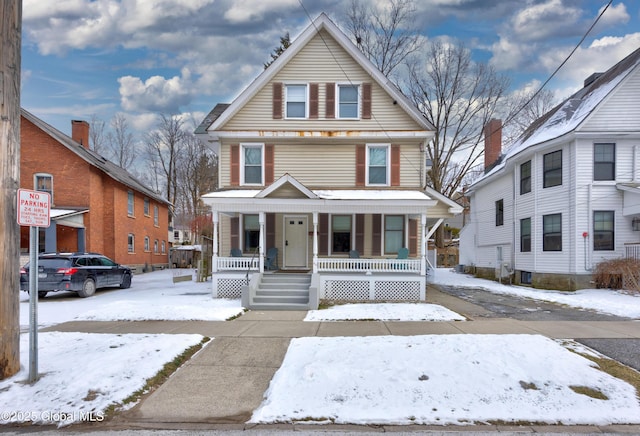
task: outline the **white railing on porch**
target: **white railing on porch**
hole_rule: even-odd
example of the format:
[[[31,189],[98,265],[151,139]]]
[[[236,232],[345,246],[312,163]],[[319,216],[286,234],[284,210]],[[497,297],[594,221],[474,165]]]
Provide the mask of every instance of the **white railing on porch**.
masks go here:
[[[217,267],[218,271],[235,271],[258,270],[259,268],[259,257],[217,257]]]
[[[420,259],[369,259],[359,258],[355,259],[349,258],[318,258],[318,272],[387,272],[420,274]]]
[[[625,257],[628,258],[640,259],[640,243],[625,243]]]

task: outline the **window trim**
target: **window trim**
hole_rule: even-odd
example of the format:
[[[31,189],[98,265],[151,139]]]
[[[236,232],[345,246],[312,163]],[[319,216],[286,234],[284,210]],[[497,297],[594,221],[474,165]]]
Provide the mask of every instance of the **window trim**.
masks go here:
[[[265,182],[265,143],[240,143],[240,186],[264,186]],[[260,148],[261,154],[261,179],[259,183],[247,183],[245,179],[245,148]]]
[[[303,83],[290,82],[284,84],[284,118],[288,120],[305,120],[309,118],[309,107],[310,95],[309,84],[305,82]],[[289,100],[289,87],[301,87],[304,86],[305,88],[304,107],[305,105],[304,116],[289,116],[288,106]],[[290,101],[293,103],[301,103],[298,101]]]
[[[388,217],[402,217],[401,244],[401,248],[406,247],[407,243],[406,239],[407,235],[407,215],[399,214],[385,214],[382,218],[382,235],[382,253],[385,255],[393,255],[399,253],[396,251],[394,252],[388,251],[386,242],[387,240],[387,227],[386,225]]]
[[[391,178],[391,144],[366,144],[365,161],[365,186],[390,186]],[[370,150],[374,148],[386,149],[386,182],[383,184],[374,183],[370,183],[370,177],[369,179],[370,169]]]
[[[593,181],[616,181],[616,143],[609,142],[605,143],[593,143]],[[597,156],[596,149],[599,146],[611,146],[613,149],[613,161],[596,161]],[[605,178],[596,177],[599,171],[595,171],[599,163],[602,166],[607,166],[611,165],[613,167],[606,171],[611,171],[611,175]]]
[[[531,217],[520,219],[520,252],[524,253],[532,251],[532,238]],[[525,222],[528,222],[528,233],[524,232],[523,226]],[[525,245],[529,246],[525,249]]]
[[[562,149],[560,149],[543,155],[543,188],[548,188],[556,186],[561,186],[563,183],[563,156]],[[553,155],[559,153],[560,157],[560,165],[555,167],[547,168],[546,157]],[[559,180],[557,183],[551,184],[551,182],[546,179],[557,172],[559,172]]]
[[[354,239],[355,235],[355,214],[337,214],[330,214],[329,221],[329,248],[330,254],[347,254],[354,249],[355,243]],[[347,251],[334,251],[334,217],[348,217],[350,222],[349,235],[349,247]]]
[[[542,234],[543,240],[543,251],[548,252],[554,251],[558,252],[562,252],[562,214],[560,213],[553,214],[543,215],[543,230]],[[556,217],[560,218],[558,223],[560,227],[559,232],[555,231],[548,231],[545,221],[547,219],[555,218]],[[552,237],[559,237],[559,248],[554,248],[548,246],[547,239]],[[555,227],[555,223],[549,223],[550,227],[553,224]]]
[[[615,210],[593,210],[593,251],[615,251]],[[596,214],[610,214],[611,218],[611,230],[600,230],[596,229],[596,223],[603,223],[606,221],[602,220],[596,221]],[[596,247],[597,237],[598,234],[610,234],[610,246],[607,246],[607,248],[602,248]]]
[[[260,244],[260,229],[259,214],[246,213],[248,214],[241,214],[240,221],[240,246],[243,252],[251,253],[255,249],[259,248]],[[248,231],[258,232],[258,246],[254,247],[247,247],[247,241],[245,237],[246,231],[247,231],[246,226],[246,217],[253,216],[257,217],[258,221],[258,226],[257,230],[251,229]]]
[[[532,170],[531,160],[529,160],[520,165],[520,196],[531,192],[532,188],[531,168]],[[526,176],[523,175],[524,173],[523,169],[525,168],[525,164],[528,168],[528,175]]]
[[[336,89],[335,94],[336,95],[335,102],[335,112],[336,116],[335,119],[346,120],[358,120],[361,118],[362,98],[362,89],[361,83],[345,82],[339,82],[335,84]],[[355,105],[356,103],[356,116],[354,117],[341,116],[341,94],[340,92],[342,87],[346,88],[349,87],[355,87],[357,95]]]

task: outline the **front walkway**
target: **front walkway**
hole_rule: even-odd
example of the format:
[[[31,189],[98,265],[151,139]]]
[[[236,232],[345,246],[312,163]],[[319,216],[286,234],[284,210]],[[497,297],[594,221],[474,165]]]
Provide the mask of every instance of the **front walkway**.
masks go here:
[[[483,309],[473,304],[429,288],[428,302],[442,305],[461,314],[473,313],[481,316],[468,321],[446,322],[396,322],[388,321],[304,322],[307,311],[251,311],[232,321],[69,322],[48,328],[47,331],[77,331],[97,333],[196,333],[215,338],[160,387],[141,401],[136,407],[99,426],[104,429],[123,429],[244,430],[259,432],[298,431],[310,430],[309,425],[299,424],[265,425],[245,424],[254,409],[259,406],[273,376],[282,363],[291,338],[314,336],[356,336],[450,334],[539,334],[552,338],[572,339],[587,338],[623,338],[640,339],[640,321],[600,321],[584,322],[562,321],[523,321],[497,318],[485,319],[481,317]],[[480,425],[461,428],[457,426],[377,426],[373,428],[351,425],[312,426],[314,431],[374,431],[441,432],[461,432],[538,433],[604,432],[615,433],[640,434],[640,426],[617,425],[600,427],[592,426],[512,426]],[[98,430],[98,426],[94,425],[85,429]]]

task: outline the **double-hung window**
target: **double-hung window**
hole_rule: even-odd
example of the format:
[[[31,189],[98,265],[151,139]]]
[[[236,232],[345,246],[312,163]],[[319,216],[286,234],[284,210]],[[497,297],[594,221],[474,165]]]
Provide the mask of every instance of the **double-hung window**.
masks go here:
[[[344,118],[355,119],[359,118],[360,113],[359,104],[359,85],[343,84],[337,84],[338,98],[337,105],[338,103],[338,118]]]
[[[596,143],[594,146],[594,181],[608,181],[615,180],[615,144],[611,143]]]
[[[128,253],[134,253],[135,251],[135,238],[134,234],[130,233],[128,235]]]
[[[543,155],[543,187],[545,188],[562,185],[562,150],[560,150]]]
[[[128,191],[128,200],[127,205],[128,209],[127,211],[129,216],[134,216],[134,195],[133,191]]]
[[[259,238],[260,234],[259,221],[259,216],[254,214],[248,215],[243,215],[243,243],[245,252],[254,252],[259,246]]]
[[[614,232],[615,226],[614,221],[615,215],[614,211],[594,211],[593,220],[593,227],[594,231],[593,246],[594,251],[611,251],[615,249],[614,238]]]
[[[290,84],[285,86],[286,112],[286,118],[299,118],[303,119],[308,117],[308,104],[307,106],[308,93],[306,84]]]
[[[348,253],[351,248],[352,217],[349,215],[332,215],[332,253]]]
[[[50,203],[53,204],[53,176],[49,174],[35,174],[35,190],[48,193],[50,194]]]
[[[366,174],[367,185],[372,186],[388,186],[390,177],[390,145],[367,145],[367,176]]]
[[[520,195],[522,195],[531,192],[531,161],[528,161],[520,165]]]
[[[248,185],[264,185],[264,173],[263,169],[264,155],[264,149],[263,144],[243,144],[242,147],[241,157],[242,161],[241,163],[243,184]]]
[[[543,251],[562,251],[562,214],[552,214],[543,216]]]
[[[149,216],[150,214],[150,202],[149,198],[144,198],[144,214],[145,216]]]
[[[495,225],[498,226],[502,226],[504,223],[504,204],[503,199],[501,199],[495,202]]]
[[[384,237],[384,250],[385,254],[396,254],[404,245],[404,216],[400,215],[385,215],[384,230],[385,230]]]
[[[525,218],[520,220],[520,252],[531,252],[531,218]]]
[[[157,226],[159,225],[159,209],[157,205],[154,205],[154,225]]]
[[[149,252],[150,250],[150,238],[147,236],[145,236],[144,241],[144,250],[145,252]]]

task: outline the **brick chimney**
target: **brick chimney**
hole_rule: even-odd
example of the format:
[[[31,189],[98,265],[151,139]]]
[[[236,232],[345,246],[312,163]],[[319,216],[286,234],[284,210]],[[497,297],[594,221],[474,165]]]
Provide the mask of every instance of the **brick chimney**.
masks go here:
[[[89,129],[90,125],[87,121],[79,120],[72,120],[72,139],[80,144],[89,150]]]
[[[485,139],[484,152],[484,165],[485,171],[496,163],[500,157],[502,145],[502,122],[498,119],[492,119],[484,126],[484,135]]]

